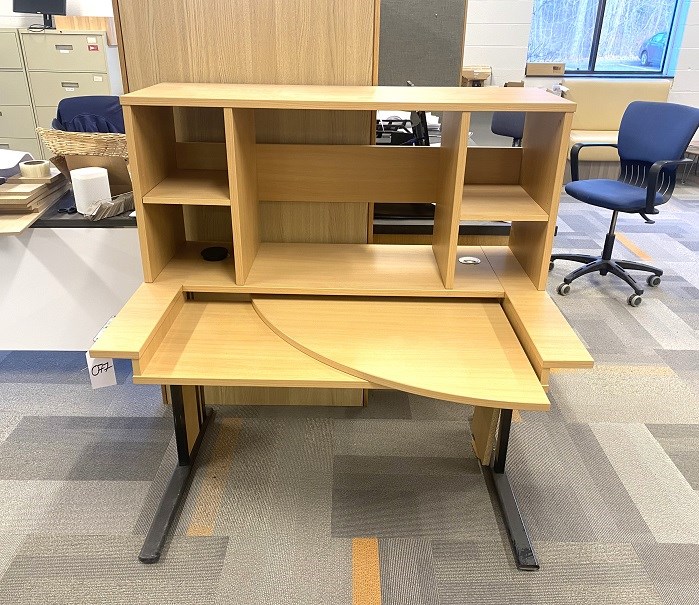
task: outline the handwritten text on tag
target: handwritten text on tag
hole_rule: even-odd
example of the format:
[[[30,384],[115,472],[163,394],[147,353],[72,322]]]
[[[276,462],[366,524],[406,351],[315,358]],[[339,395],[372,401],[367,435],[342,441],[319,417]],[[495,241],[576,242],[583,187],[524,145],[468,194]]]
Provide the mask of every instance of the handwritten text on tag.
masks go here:
[[[91,358],[87,351],[86,358],[92,389],[96,389],[109,386],[117,385],[113,359],[107,358]]]

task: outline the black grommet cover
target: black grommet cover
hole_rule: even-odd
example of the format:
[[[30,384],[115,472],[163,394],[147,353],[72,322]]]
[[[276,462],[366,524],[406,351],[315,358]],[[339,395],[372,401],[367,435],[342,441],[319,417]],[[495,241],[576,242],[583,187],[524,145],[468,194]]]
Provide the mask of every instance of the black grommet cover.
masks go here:
[[[210,247],[202,250],[201,255],[204,260],[211,262],[221,261],[226,259],[229,255],[228,249],[224,247]]]

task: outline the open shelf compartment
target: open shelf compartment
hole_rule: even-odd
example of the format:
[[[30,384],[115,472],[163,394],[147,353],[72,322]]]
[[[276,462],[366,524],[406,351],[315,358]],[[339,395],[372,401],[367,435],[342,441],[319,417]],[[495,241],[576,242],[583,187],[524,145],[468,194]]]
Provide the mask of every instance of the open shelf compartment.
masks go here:
[[[482,249],[477,246],[460,248],[460,254],[481,257],[482,263],[475,265],[459,265],[457,286],[452,289],[445,289],[431,246],[422,245],[316,244],[266,243],[261,244],[245,284],[236,285],[233,262],[206,262],[201,258],[200,251],[211,244],[200,242],[189,242],[181,246],[156,279],[157,284],[179,286],[191,292],[259,293],[263,294],[290,293],[341,296],[412,296],[474,298],[502,298],[505,290],[487,261]]]
[[[134,186],[136,195],[146,204],[217,205],[231,206],[231,197],[227,164],[218,161],[211,145],[223,145],[223,141],[189,141],[188,121],[196,120],[194,110],[179,111],[178,107],[125,107],[125,120],[129,137],[129,151],[135,157]],[[223,110],[205,110],[220,115],[221,131],[223,131]],[[188,153],[182,150],[182,145],[195,147]]]

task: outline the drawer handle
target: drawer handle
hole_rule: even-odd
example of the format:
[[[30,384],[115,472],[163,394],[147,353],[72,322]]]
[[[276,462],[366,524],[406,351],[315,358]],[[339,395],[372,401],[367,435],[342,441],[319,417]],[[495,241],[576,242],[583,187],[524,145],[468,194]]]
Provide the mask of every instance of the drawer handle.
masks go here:
[[[75,82],[62,82],[61,85],[62,87],[67,88],[79,88],[79,83]]]
[[[0,143],[0,149],[8,149],[9,151],[9,144],[6,144]]]
[[[59,44],[55,45],[55,49],[58,51],[72,51],[73,49],[73,45],[57,45]]]

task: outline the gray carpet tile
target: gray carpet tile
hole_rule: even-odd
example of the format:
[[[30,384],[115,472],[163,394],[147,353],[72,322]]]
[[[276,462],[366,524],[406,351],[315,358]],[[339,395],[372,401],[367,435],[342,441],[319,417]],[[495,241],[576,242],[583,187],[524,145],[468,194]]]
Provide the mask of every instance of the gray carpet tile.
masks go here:
[[[22,419],[22,415],[18,413],[0,412],[0,444],[11,434]]]
[[[699,544],[699,492],[694,491],[646,426],[641,424],[590,424],[596,438],[657,542]]]
[[[508,465],[511,484],[520,503],[520,507],[534,539],[561,542],[625,541],[629,537],[639,540],[653,538],[630,498],[619,497],[626,493],[610,466],[593,466],[588,449],[592,446],[591,433],[585,435],[583,427],[554,423],[531,413],[524,422],[514,427]],[[599,480],[602,473],[607,477],[607,481]],[[622,512],[618,508],[621,503],[626,505]]]
[[[647,425],[648,429],[684,477],[694,490],[699,490],[699,425]]]
[[[128,383],[106,389],[93,390],[86,384],[10,383],[3,380],[0,384],[0,412],[15,412],[20,410],[27,415],[96,416],[141,417],[145,415],[152,416],[166,416],[170,411],[162,406],[161,387]]]
[[[440,457],[468,457],[472,456],[469,426],[467,422],[460,422],[437,420],[419,422],[419,423],[402,420],[384,420],[377,422],[360,420],[352,422],[335,422],[333,434],[333,450],[336,455],[387,456],[412,456],[416,454],[425,457],[433,456]]]
[[[699,410],[695,391],[667,366],[604,365],[599,363],[591,370],[560,371],[552,374],[549,394],[569,422],[619,422],[642,423],[671,423],[676,424],[699,423]]]
[[[158,565],[146,566],[138,562],[135,555],[140,547],[139,538],[126,536],[28,536],[0,582],[0,603],[12,603],[18,605],[82,605],[86,603],[109,603],[123,605],[199,605],[213,602],[227,547],[227,538],[220,537],[173,539]]]
[[[699,549],[699,545],[677,544],[642,544],[635,545],[635,549],[648,574],[655,584],[663,600],[663,605],[696,605],[699,601]]]
[[[423,539],[397,539],[383,538],[379,540],[381,589],[382,605],[434,605],[439,602],[431,542]]]
[[[172,421],[165,418],[52,417],[25,416],[0,446],[0,480],[56,480],[147,481],[153,479],[172,432]]]
[[[465,539],[485,538],[497,531],[488,491],[477,461],[472,455],[468,458],[419,458],[379,456],[336,456],[334,462],[332,525],[333,535],[338,537],[369,536],[404,538],[414,537],[437,538],[456,536]],[[482,512],[474,516],[476,510]]]
[[[5,533],[0,538],[0,578],[3,577],[9,566],[14,559],[26,536],[19,534],[9,534]]]
[[[129,534],[133,527],[143,499],[149,486],[149,482],[127,481],[60,481],[2,480],[0,484],[0,533],[20,534],[39,533],[62,534]]]
[[[631,544],[575,544],[548,542],[537,542],[537,552],[543,566],[538,572],[528,573],[518,571],[510,561],[504,545],[500,542],[482,540],[477,542],[459,541],[433,541],[432,546],[440,605],[519,605],[526,602],[541,605],[560,605],[564,603],[579,605],[618,605],[622,603],[637,605],[663,605],[663,601]]]

